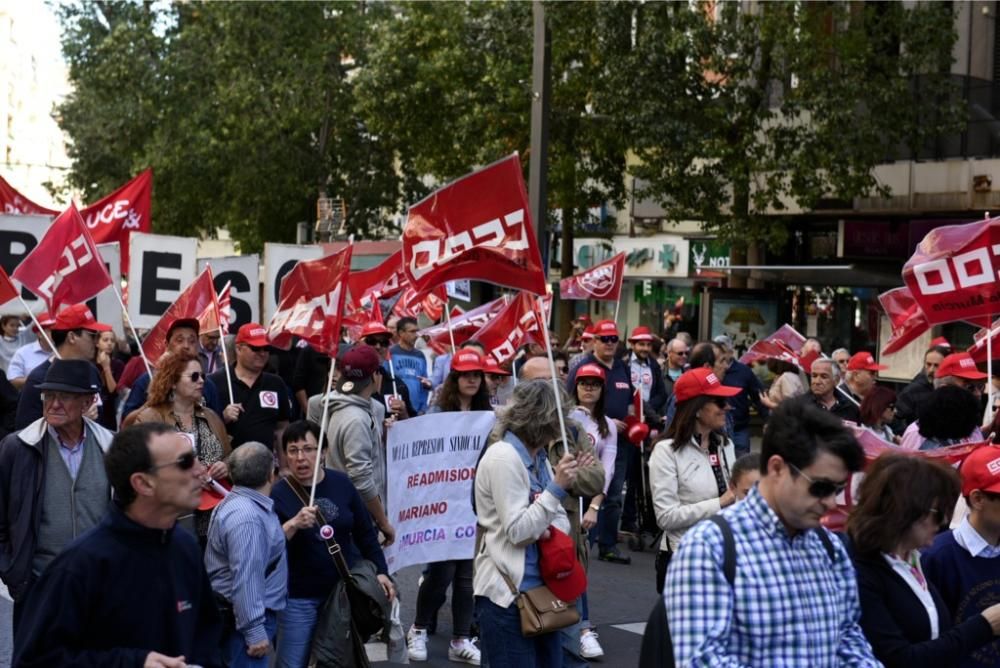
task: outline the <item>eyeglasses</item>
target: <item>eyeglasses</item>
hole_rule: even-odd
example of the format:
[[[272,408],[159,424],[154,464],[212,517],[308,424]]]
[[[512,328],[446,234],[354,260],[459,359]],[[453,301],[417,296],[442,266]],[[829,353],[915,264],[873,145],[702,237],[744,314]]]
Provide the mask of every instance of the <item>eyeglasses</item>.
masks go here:
[[[248,344],[244,343],[239,345],[241,345],[255,353],[269,352],[270,348],[269,346],[255,346]]]
[[[41,394],[42,403],[49,403],[54,401],[58,401],[65,404],[75,399],[88,398],[93,394],[83,393],[76,393],[53,391],[48,391]]]
[[[390,344],[390,338],[370,337],[365,337],[364,342],[368,345],[374,347],[388,347]]]
[[[153,472],[168,467],[175,466],[182,471],[186,471],[193,468],[197,460],[196,455],[192,452],[188,452],[173,461],[163,464],[153,466],[146,471],[149,472]]]
[[[817,499],[825,499],[839,494],[845,490],[849,481],[839,483],[828,480],[817,480],[813,479],[792,463],[786,462],[795,475],[799,475],[806,479],[810,484],[808,490],[809,494]]]
[[[589,379],[579,380],[578,385],[586,389],[599,389],[603,388],[604,384],[602,381]]]
[[[291,447],[286,450],[287,456],[293,458],[301,456],[314,456],[318,450],[318,446],[305,446],[303,447]]]
[[[615,343],[619,343],[619,336],[615,335],[611,335],[609,336],[601,336],[597,337],[601,342],[606,344]]]
[[[201,372],[194,372],[187,376],[181,376],[184,377],[189,378],[191,382],[197,382],[206,376]]]
[[[950,524],[950,517],[937,508],[932,508],[928,510],[927,514],[936,525],[943,528]]]
[[[689,351],[685,350],[683,351],[672,351],[671,355],[672,354],[675,354],[679,356],[687,356],[689,355]]]
[[[724,398],[716,398],[711,401],[718,407],[724,410],[728,405],[728,401]]]
[[[560,375],[564,375],[568,373],[568,370],[566,366],[560,365],[556,365],[556,369],[557,371]]]
[[[841,365],[845,365],[849,362],[849,358],[845,358],[841,359],[836,359],[834,360],[836,364]]]

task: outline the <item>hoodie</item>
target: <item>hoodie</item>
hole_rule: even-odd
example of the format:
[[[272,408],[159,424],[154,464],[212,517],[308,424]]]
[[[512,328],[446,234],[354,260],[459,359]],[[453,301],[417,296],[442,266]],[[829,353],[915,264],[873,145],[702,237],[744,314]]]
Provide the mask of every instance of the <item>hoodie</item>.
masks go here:
[[[366,503],[377,497],[385,501],[385,459],[382,438],[382,425],[384,418],[384,407],[375,400],[355,394],[343,394],[333,391],[329,396],[329,414],[326,434],[327,440],[326,466],[347,474],[363,499]],[[319,424],[322,417],[321,395],[317,395],[309,400],[308,418]]]

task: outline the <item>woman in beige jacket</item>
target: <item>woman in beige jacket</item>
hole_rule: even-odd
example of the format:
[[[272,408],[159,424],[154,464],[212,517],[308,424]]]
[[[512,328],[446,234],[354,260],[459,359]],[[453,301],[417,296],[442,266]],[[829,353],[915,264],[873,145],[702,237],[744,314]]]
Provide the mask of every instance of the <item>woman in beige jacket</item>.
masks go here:
[[[684,373],[675,383],[674,389],[677,411],[666,433],[667,438],[655,446],[649,462],[649,478],[653,505],[658,526],[663,532],[661,547],[656,559],[657,591],[661,594],[667,565],[683,534],[693,525],[735,502],[734,492],[729,487],[730,470],[736,458],[733,443],[724,433],[728,397],[738,394],[742,389],[722,385],[710,368],[699,368]]]

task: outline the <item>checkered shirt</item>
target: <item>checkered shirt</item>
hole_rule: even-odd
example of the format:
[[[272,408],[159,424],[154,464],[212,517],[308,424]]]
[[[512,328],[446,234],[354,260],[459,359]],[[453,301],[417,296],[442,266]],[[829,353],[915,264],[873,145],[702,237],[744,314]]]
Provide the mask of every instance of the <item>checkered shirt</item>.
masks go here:
[[[792,537],[755,487],[745,500],[722,511],[733,531],[736,551],[736,576],[732,587],[723,574],[723,543],[721,531],[712,523],[704,520],[686,533],[669,567],[664,594],[676,665],[686,667],[718,667],[815,668],[857,666],[880,666],[859,626],[860,609],[854,568],[840,540],[831,536],[836,558],[833,563],[816,530],[804,532]]]

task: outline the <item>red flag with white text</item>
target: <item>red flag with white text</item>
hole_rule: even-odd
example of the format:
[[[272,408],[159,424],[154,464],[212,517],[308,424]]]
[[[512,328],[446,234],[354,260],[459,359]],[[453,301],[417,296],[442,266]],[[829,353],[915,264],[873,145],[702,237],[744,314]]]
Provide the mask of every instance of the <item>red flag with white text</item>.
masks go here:
[[[429,320],[436,321],[442,317],[447,299],[445,286],[434,287],[430,292],[420,296],[410,284],[406,283],[401,297],[394,306],[393,313],[399,317],[416,317],[423,312]]]
[[[129,259],[129,239],[132,232],[152,233],[151,216],[152,169],[147,169],[131,180],[107,196],[81,210],[81,214],[96,244],[118,241],[121,251],[121,265],[123,273],[127,274]]]
[[[30,214],[53,215],[57,215],[59,211],[46,208],[32,201],[18,191],[12,186],[2,177],[0,177],[0,213],[12,215],[26,215]]]
[[[160,318],[143,341],[142,348],[149,362],[155,365],[167,348],[166,334],[175,320],[192,319],[199,320],[199,331],[210,331],[218,329],[220,320],[216,295],[211,268],[207,266],[184,290]]]
[[[519,157],[515,154],[446,185],[410,207],[403,233],[403,250],[404,270],[411,284],[421,295],[449,280],[474,279],[540,294],[546,292],[546,278],[530,218],[528,201]]]
[[[402,268],[402,250],[391,255],[378,265],[366,270],[351,272],[347,278],[350,291],[349,299],[353,308],[370,308],[372,300],[387,297],[395,294],[406,287],[408,283]]]
[[[561,299],[578,300],[591,299],[595,300],[618,301],[621,293],[626,253],[622,252],[608,260],[587,270],[560,281],[560,295]]]
[[[913,295],[909,287],[900,287],[878,295],[878,299],[890,321],[892,333],[886,345],[881,351],[881,355],[889,355],[898,351],[930,329],[930,325],[923,311]]]
[[[45,302],[50,313],[56,313],[60,305],[82,303],[112,284],[112,280],[91,236],[88,232],[79,211],[72,205],[56,218],[37,246],[24,259],[13,272],[12,277],[20,282]]]
[[[521,292],[483,327],[471,336],[482,344],[487,354],[491,354],[498,363],[502,364],[515,356],[519,347],[525,343],[530,334],[540,333],[540,323],[544,323],[544,317],[538,311],[537,297],[526,292]]]
[[[340,338],[340,330],[348,287],[348,277],[353,246],[349,245],[341,251],[316,260],[298,262],[282,280],[279,291],[279,303],[268,329],[272,345],[287,349],[291,344],[293,335],[306,341],[318,351],[336,357]]]
[[[502,297],[465,312],[456,313],[452,310],[451,325],[452,335],[457,346],[472,338],[474,334],[487,324],[494,316],[504,309],[506,302]],[[442,322],[419,331],[418,335],[428,337],[428,345],[439,354],[450,352],[451,339],[447,322]]]

